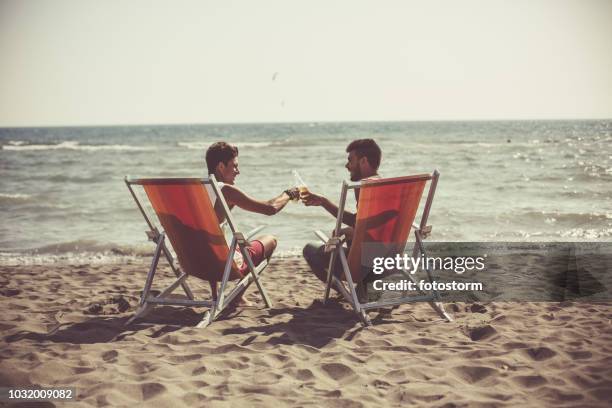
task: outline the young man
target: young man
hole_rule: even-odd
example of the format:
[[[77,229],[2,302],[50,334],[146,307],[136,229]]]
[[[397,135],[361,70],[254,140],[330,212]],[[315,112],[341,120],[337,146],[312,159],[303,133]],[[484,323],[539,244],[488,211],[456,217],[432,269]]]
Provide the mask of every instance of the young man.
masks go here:
[[[374,140],[370,139],[360,139],[352,142],[347,146],[346,151],[348,155],[346,167],[350,174],[350,180],[355,182],[366,179],[379,177],[377,171],[381,161],[381,150]],[[315,275],[324,282],[326,282],[327,276],[325,269],[328,268],[330,253],[324,253],[324,245],[320,245],[309,243],[303,248],[303,255]],[[334,217],[337,217],[338,211],[338,206],[324,196],[312,193],[308,193],[300,197],[306,206],[321,206]],[[349,211],[345,210],[343,214],[343,223],[349,227],[341,230],[347,238],[347,242],[349,246],[357,215]],[[354,189],[355,196],[357,203],[359,200],[359,189]],[[340,273],[340,268],[336,266],[333,273],[338,277]]]
[[[290,200],[295,199],[300,195],[297,188],[285,190],[278,196],[266,201],[257,200],[249,196],[234,185],[235,179],[240,173],[238,165],[238,148],[225,142],[216,142],[207,149],[205,157],[208,170],[208,174],[214,174],[221,188],[222,193],[230,209],[237,206],[247,211],[268,215],[273,215],[281,211]],[[255,266],[259,265],[265,258],[269,258],[277,246],[277,239],[271,235],[262,235],[253,240],[247,250],[253,260]],[[218,200],[213,204],[220,223],[225,221],[225,215],[222,209],[222,205]],[[235,259],[243,276],[246,272],[247,266],[237,251]]]

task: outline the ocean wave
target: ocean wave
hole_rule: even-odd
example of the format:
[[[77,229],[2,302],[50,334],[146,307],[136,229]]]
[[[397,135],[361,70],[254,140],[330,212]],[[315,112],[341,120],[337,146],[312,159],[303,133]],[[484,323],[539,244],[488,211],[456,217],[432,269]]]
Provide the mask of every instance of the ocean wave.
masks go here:
[[[120,245],[112,243],[103,243],[93,240],[78,240],[53,244],[35,248],[25,249],[13,249],[0,251],[0,265],[18,265],[41,264],[57,263],[74,264],[97,264],[116,263],[132,261],[142,261],[153,254],[154,250],[154,245],[133,246],[127,245]]]
[[[571,228],[566,230],[546,231],[527,231],[523,230],[513,231],[497,231],[483,235],[485,239],[494,241],[523,242],[528,239],[531,242],[538,242],[553,241],[558,242],[577,241],[590,241],[594,240],[608,242],[612,236],[612,228]]]
[[[292,139],[286,139],[279,141],[255,142],[228,142],[236,146],[240,149],[247,148],[256,148],[279,147],[289,147],[302,146],[306,142]],[[186,148],[192,150],[206,150],[213,142],[189,141],[177,141],[177,147]]]
[[[248,147],[255,148],[260,148],[283,144],[280,142],[236,142],[231,144],[236,145],[239,149]],[[205,150],[213,143],[207,142],[177,142],[178,147],[186,148],[192,150]]]
[[[148,263],[152,253],[148,253],[144,255],[125,254],[109,252],[73,252],[54,254],[37,254],[18,252],[0,252],[0,265],[5,266],[38,265],[60,264],[75,265],[102,265],[111,264]],[[301,256],[301,250],[280,251],[274,255],[274,259],[293,259]]]
[[[105,243],[94,240],[87,239],[56,243],[35,248],[27,249],[19,252],[34,254],[51,254],[74,253],[107,253],[126,256],[126,255],[139,256],[149,255],[153,251],[153,247],[148,245],[146,247],[140,246],[120,245],[113,243]]]
[[[524,219],[532,221],[537,220],[543,221],[547,223],[561,223],[584,224],[595,222],[604,222],[607,220],[612,220],[612,213],[589,212],[583,213],[569,213],[557,212],[535,211],[527,211],[519,215],[512,215],[511,218],[515,219]]]
[[[177,146],[179,147],[186,148],[192,150],[202,150],[207,149],[210,144],[211,143],[203,142],[177,142]]]
[[[113,264],[124,264],[137,261],[142,261],[142,258],[131,255],[121,255],[109,253],[89,253],[85,252],[81,253],[49,254],[33,254],[14,252],[0,252],[0,265],[6,266],[27,265],[38,265],[57,264],[80,265]]]
[[[76,265],[83,264],[101,264],[135,262],[148,262],[154,251],[154,244],[145,244],[137,246],[129,245],[121,245],[110,243],[103,243],[93,240],[78,240],[42,246],[37,248],[0,251],[0,265],[26,265],[55,264],[59,263]],[[294,258],[302,255],[302,247],[293,247],[288,250],[275,252],[274,257],[278,259]],[[171,248],[169,248],[173,256],[175,256]]]
[[[56,175],[50,176],[45,178],[46,181],[57,183],[69,183],[86,184],[99,183],[104,181],[104,178],[99,175],[87,177],[76,176],[72,176],[59,174],[60,175]]]
[[[154,150],[155,148],[151,146],[136,146],[115,144],[111,145],[82,145],[77,141],[65,141],[54,144],[31,144],[21,141],[9,141],[8,144],[1,146],[2,150],[15,151],[30,151],[53,150],[64,150],[87,151],[145,151]]]
[[[27,194],[13,193],[0,193],[0,204],[4,204],[21,203],[28,201],[32,198],[32,196]]]
[[[565,238],[582,239],[586,239],[590,240],[595,239],[600,239],[608,237],[612,237],[612,228],[604,228],[600,229],[592,228],[574,228],[569,230],[559,231],[557,233],[560,237]]]

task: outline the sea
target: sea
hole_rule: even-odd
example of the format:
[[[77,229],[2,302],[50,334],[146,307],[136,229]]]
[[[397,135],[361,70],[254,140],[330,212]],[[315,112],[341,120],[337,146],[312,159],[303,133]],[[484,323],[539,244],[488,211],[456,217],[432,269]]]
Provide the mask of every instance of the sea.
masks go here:
[[[254,199],[268,200],[295,184],[292,170],[297,170],[311,191],[323,194],[338,203],[342,181],[348,179],[346,145],[356,138],[375,138],[383,153],[379,174],[384,177],[441,172],[429,222],[433,227],[430,241],[453,242],[612,241],[612,120],[584,121],[482,121],[231,124],[159,125],[26,128],[0,128],[0,264],[23,264],[45,262],[110,262],[149,255],[154,247],[145,234],[147,226],[125,184],[124,177],[206,177],[204,150],[215,141],[226,141],[238,146],[240,172],[235,184]],[[268,216],[233,210],[239,229],[246,231],[259,225],[279,239],[279,256],[297,255],[308,241],[316,241],[313,230],[331,231],[335,221],[324,209],[291,202],[278,215]],[[348,209],[355,209],[354,198],[349,196]]]

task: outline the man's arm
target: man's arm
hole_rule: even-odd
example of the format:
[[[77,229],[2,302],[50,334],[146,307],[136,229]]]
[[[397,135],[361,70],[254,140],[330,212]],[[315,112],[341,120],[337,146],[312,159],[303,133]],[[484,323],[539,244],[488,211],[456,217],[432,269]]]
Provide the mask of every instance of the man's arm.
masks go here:
[[[303,201],[306,206],[321,206],[329,213],[336,218],[339,210],[338,206],[336,205],[327,198],[323,196],[311,192],[301,197]],[[343,215],[342,222],[347,225],[354,227],[356,220],[356,215],[350,211],[344,210]]]
[[[230,206],[235,205],[247,211],[268,215],[273,215],[279,212],[291,200],[288,194],[284,192],[278,196],[267,201],[259,201],[249,196],[233,185],[226,185],[222,187],[222,192],[226,201]]]

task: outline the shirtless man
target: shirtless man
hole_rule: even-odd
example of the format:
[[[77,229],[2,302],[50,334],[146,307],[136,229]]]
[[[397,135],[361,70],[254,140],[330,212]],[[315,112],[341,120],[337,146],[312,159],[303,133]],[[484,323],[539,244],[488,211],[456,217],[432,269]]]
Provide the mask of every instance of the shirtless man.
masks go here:
[[[345,166],[350,174],[350,180],[354,182],[370,178],[379,178],[377,171],[381,161],[381,151],[379,147],[373,139],[360,139],[352,142],[347,146],[346,151],[348,154],[347,162]],[[308,243],[303,250],[303,255],[313,272],[321,281],[326,282],[327,275],[325,270],[328,266],[330,253],[324,253],[324,245]],[[321,195],[313,193],[308,193],[300,197],[306,206],[321,206],[330,214],[334,217],[337,217],[339,207],[327,198]],[[343,224],[348,225],[341,230],[347,238],[349,246],[356,219],[356,214],[349,211],[345,210],[343,214]],[[359,189],[354,189],[355,196],[357,203],[359,200]],[[333,273],[338,277],[340,273],[340,268],[336,266]]]
[[[281,211],[290,200],[295,199],[300,195],[297,188],[285,190],[279,195],[266,201],[258,200],[249,196],[234,185],[235,179],[240,173],[238,165],[238,148],[225,142],[216,142],[207,149],[205,157],[208,170],[208,174],[214,174],[221,187],[221,191],[230,210],[235,206],[251,212],[267,215],[273,215]],[[277,238],[271,235],[264,235],[250,241],[250,245],[246,248],[253,260],[255,266],[259,265],[264,259],[271,256],[277,245]],[[220,202],[216,202],[214,206],[219,220],[222,224],[225,216]],[[245,262],[240,265],[241,258],[238,264],[242,275],[246,274],[247,266]]]

